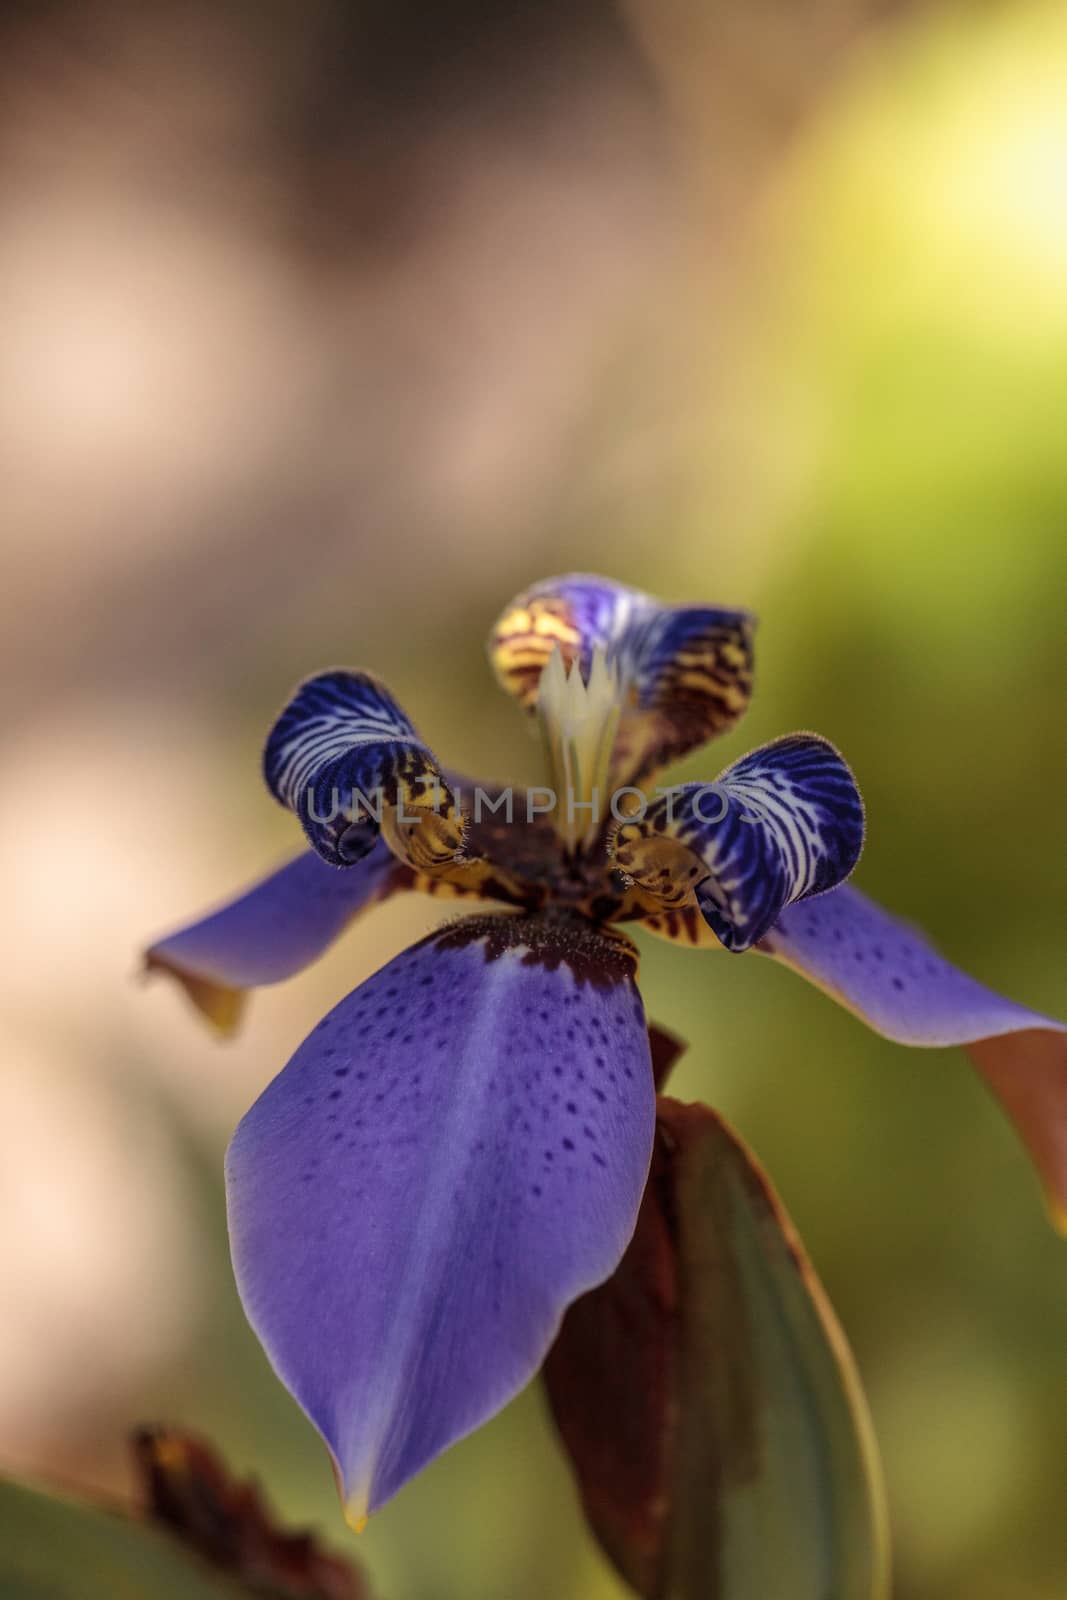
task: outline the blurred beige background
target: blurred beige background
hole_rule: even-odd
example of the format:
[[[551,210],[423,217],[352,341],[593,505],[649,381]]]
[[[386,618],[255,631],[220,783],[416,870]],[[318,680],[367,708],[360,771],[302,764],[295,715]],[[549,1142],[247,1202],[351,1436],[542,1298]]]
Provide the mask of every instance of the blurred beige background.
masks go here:
[[[484,670],[483,635],[505,599],[537,576],[597,569],[671,597],[747,605],[761,613],[756,702],[742,730],[686,771],[707,778],[745,747],[795,727],[817,727],[847,752],[869,801],[869,844],[856,881],[929,928],[949,955],[1025,1003],[1067,1014],[1067,631],[1067,18],[1058,4],[603,4],[99,4],[10,7],[0,25],[0,468],[4,485],[0,782],[4,998],[0,1024],[0,1465],[109,1489],[127,1485],[122,1436],[134,1420],[159,1416],[207,1430],[292,1514],[345,1540],[324,1455],[245,1329],[227,1271],[220,1158],[232,1125],[322,1011],[438,915],[427,902],[383,907],[308,976],[257,997],[239,1042],[216,1046],[170,989],[134,982],[140,946],[273,863],[297,842],[257,778],[259,740],[292,681],[343,661],[379,671],[450,763],[496,775],[532,776],[535,749]],[[1061,1484],[1067,1441],[1067,1250],[1049,1231],[1021,1150],[960,1056],[892,1048],[771,964],[686,954],[648,941],[642,975],[649,1010],[693,1042],[676,1086],[726,1111],[771,1167],[855,1344],[887,1461],[901,1600],[1055,1600],[1067,1591]],[[608,1600],[620,1590],[585,1536],[536,1391],[437,1464],[374,1520],[356,1549],[386,1597]]]

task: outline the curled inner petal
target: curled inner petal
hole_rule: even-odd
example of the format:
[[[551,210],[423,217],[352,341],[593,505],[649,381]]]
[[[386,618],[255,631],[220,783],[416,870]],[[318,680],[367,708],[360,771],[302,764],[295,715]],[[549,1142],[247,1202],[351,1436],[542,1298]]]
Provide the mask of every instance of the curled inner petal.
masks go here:
[[[623,719],[614,762],[620,780],[646,784],[664,766],[711,739],[730,730],[745,712],[752,692],[754,619],[747,613],[707,607],[659,608],[638,632],[631,648],[635,662],[636,705]]]
[[[653,914],[676,913],[694,905],[722,943],[730,950],[743,951],[763,937],[785,906],[833,887],[852,871],[862,848],[864,823],[862,804],[849,767],[828,742],[811,735],[792,735],[756,751],[729,767],[713,785],[683,785],[652,804],[641,818],[620,825],[613,840],[614,861]]]
[[[401,708],[383,686],[368,674],[338,669],[311,678],[300,686],[271,729],[264,753],[264,775],[274,797],[298,815],[314,848],[329,864],[348,867],[368,853],[386,824],[389,847],[415,871],[432,872],[456,862],[463,848],[464,822],[459,806],[436,761]]]
[[[617,682],[619,720],[611,758],[611,779],[617,785],[646,782],[663,765],[733,726],[746,708],[751,691],[753,618],[746,612],[709,607],[663,606],[649,595],[592,575],[575,574],[539,583],[512,602],[495,625],[489,644],[490,660],[502,686],[529,712],[537,708],[540,685],[555,653],[567,672],[590,684],[598,651]]]
[[[527,711],[536,708],[543,676],[556,653],[565,671],[589,684],[598,652],[617,682],[617,731],[611,756],[611,778],[616,785],[644,782],[660,767],[734,725],[748,704],[752,686],[752,618],[747,611],[727,611],[711,606],[665,606],[638,590],[576,572],[565,578],[551,578],[527,590],[504,611],[490,638],[490,658],[500,683]]]

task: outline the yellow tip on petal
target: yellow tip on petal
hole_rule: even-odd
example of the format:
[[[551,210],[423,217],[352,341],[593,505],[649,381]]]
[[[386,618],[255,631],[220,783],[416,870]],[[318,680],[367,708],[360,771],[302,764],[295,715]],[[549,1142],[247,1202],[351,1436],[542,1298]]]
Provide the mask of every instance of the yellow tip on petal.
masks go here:
[[[231,1038],[237,1033],[247,997],[245,991],[230,987],[181,968],[151,949],[144,958],[143,972],[146,976],[161,971],[177,980],[196,1008],[221,1038]]]
[[[1057,1196],[1050,1193],[1047,1197],[1047,1204],[1050,1221],[1053,1227],[1061,1237],[1067,1238],[1067,1205]]]
[[[345,1519],[349,1526],[357,1535],[362,1533],[367,1525],[369,1513],[369,1481],[361,1486],[343,1502]]]

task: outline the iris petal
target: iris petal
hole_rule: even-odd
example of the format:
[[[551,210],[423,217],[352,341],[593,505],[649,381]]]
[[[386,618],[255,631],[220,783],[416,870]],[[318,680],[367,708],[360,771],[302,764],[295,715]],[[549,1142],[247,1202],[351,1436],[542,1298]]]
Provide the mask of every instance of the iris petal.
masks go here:
[[[232,1032],[238,1022],[246,990],[284,980],[302,970],[322,954],[359,912],[402,886],[407,875],[381,841],[350,872],[340,872],[328,866],[312,851],[304,852],[224,906],[156,942],[145,954],[146,971],[166,971],[180,982],[198,1009],[223,1033]]]
[[[862,848],[864,823],[862,803],[850,769],[832,745],[817,736],[797,734],[780,739],[734,762],[713,785],[682,785],[649,806],[643,818],[620,826],[613,841],[616,864],[648,902],[649,913],[682,916],[695,906],[721,942],[732,951],[744,951],[765,935],[785,906],[835,887],[853,870]]]
[[[654,1124],[654,1094],[647,1032],[629,942],[567,918],[503,915],[470,918],[437,932],[389,964],[330,1012],[241,1122],[228,1154],[227,1177],[233,1260],[244,1307],[279,1375],[326,1439],[338,1469],[351,1520],[379,1506],[430,1459],[499,1409],[537,1370],[570,1301],[611,1274],[632,1233],[649,1164]]]
[[[748,612],[710,607],[670,607],[648,595],[596,576],[574,574],[539,583],[512,601],[495,626],[489,645],[490,660],[501,684],[529,712],[536,708],[541,675],[557,646],[567,669],[577,664],[588,682],[596,650],[601,650],[620,682],[623,708],[616,739],[611,776],[615,785],[644,783],[663,765],[733,727],[745,710],[751,693],[753,619]]]
[[[370,674],[337,669],[310,678],[297,689],[270,731],[263,758],[265,780],[277,800],[297,814],[314,849],[332,866],[351,866],[371,849],[383,826],[393,851],[416,870],[427,872],[451,865],[461,850],[464,829],[458,807],[434,757],[388,690]]]
[[[789,907],[759,948],[807,978],[887,1038],[912,1046],[964,1046],[1016,1125],[1042,1177],[1056,1223],[1067,1229],[1067,1027],[998,995],[944,960],[919,931],[889,913],[848,885],[807,906]]]

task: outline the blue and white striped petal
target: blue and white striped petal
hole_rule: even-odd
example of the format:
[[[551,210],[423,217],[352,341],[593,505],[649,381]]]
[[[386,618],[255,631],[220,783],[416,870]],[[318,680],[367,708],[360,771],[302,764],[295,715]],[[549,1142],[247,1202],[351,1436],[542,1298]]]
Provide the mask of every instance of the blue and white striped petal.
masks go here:
[[[461,852],[465,827],[457,803],[435,759],[400,706],[381,683],[369,674],[336,668],[310,678],[299,687],[274,724],[265,746],[263,766],[266,783],[279,802],[297,814],[314,849],[328,864],[351,867],[371,850],[381,831],[396,854],[418,871],[432,873],[452,865]]]
[[[743,951],[762,939],[787,905],[833,888],[851,873],[861,853],[864,833],[864,809],[852,772],[831,743],[814,735],[796,734],[775,741],[733,763],[714,784],[678,786],[647,807],[643,815],[620,826],[612,843],[616,865],[647,903],[650,913],[678,912],[694,905],[727,950]]]
[[[621,712],[610,773],[615,784],[642,783],[666,764],[734,726],[746,708],[751,694],[753,617],[745,611],[707,607],[670,607],[644,593],[593,575],[576,574],[543,581],[516,598],[497,621],[489,642],[490,660],[500,683],[528,712],[537,709],[542,674],[557,648],[567,669],[577,668],[588,683],[598,653],[616,679]]]

